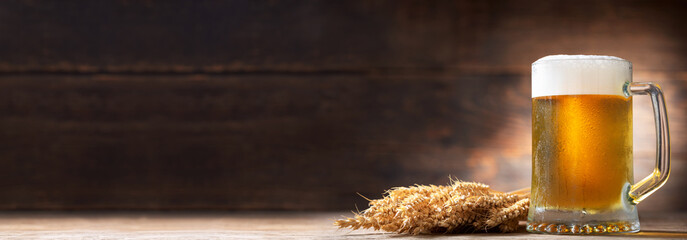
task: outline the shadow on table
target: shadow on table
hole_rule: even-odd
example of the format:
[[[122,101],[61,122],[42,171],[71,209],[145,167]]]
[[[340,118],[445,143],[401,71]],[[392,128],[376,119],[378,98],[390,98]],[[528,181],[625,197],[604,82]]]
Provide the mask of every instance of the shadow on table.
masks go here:
[[[385,232],[358,232],[352,231],[344,235],[348,238],[380,239],[403,239],[407,238],[420,239],[445,239],[458,237],[464,239],[461,237],[474,238],[476,237],[481,238],[508,237],[507,236],[519,238],[519,237],[526,236],[531,234],[526,231],[524,225],[521,225],[517,231],[508,233],[492,232],[483,232],[465,233],[443,234],[440,233],[436,234],[420,234],[416,235],[408,234],[402,233],[404,234]]]
[[[687,239],[687,231],[645,231],[643,230],[637,233],[625,234],[618,234],[624,237],[633,238],[676,238]],[[617,235],[611,235],[614,236],[619,236]]]
[[[378,232],[366,233],[352,233],[347,234],[348,237],[375,238],[407,238],[407,237],[428,239],[439,238],[454,237],[461,236],[465,237],[469,236],[476,237],[482,237],[487,238],[492,237],[511,236],[516,238],[529,235],[532,236],[532,233],[526,232],[524,225],[521,225],[517,231],[509,233],[486,233],[482,232],[470,233],[444,234],[424,234],[416,235]],[[668,238],[687,239],[687,231],[651,231],[653,230],[645,231],[643,230],[637,233],[625,233],[601,235],[578,235],[581,236],[605,237],[640,238]],[[574,235],[547,235],[550,236],[556,236],[560,237],[567,236],[569,237]],[[533,234],[538,236],[548,236],[545,234]]]
[[[528,239],[532,237],[531,233],[523,232],[518,231],[514,233],[483,233],[465,234],[467,233],[459,234],[444,234],[422,235],[397,234],[393,233],[363,233],[346,235],[350,237],[356,238],[357,237],[369,239],[386,238],[392,239],[397,238],[433,239],[443,239],[449,237],[482,237],[486,238],[512,236],[510,237],[518,238],[529,235]],[[596,235],[585,235],[590,237],[629,238],[649,238],[653,239],[658,238],[664,238],[687,239],[687,232],[671,231],[643,231],[638,233],[622,234]],[[561,237],[566,236],[571,237],[571,235],[557,235],[557,237]],[[534,235],[540,235],[539,233]]]

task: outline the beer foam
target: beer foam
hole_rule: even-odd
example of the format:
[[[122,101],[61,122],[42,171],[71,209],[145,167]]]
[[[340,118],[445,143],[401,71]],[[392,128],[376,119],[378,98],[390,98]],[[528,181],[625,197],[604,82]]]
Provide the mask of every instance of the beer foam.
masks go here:
[[[632,66],[631,62],[621,58],[610,56],[586,55],[551,55],[539,59],[532,64],[532,97],[560,95],[578,95],[587,94],[610,95],[617,95],[624,96],[623,89],[624,84],[632,81]]]

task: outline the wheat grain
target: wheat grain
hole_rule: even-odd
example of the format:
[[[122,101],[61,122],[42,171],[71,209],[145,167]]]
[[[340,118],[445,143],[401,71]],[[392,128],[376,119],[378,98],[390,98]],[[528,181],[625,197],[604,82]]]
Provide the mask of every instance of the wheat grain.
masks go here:
[[[397,187],[386,191],[383,199],[369,200],[369,208],[361,212],[356,213],[354,217],[337,220],[333,223],[340,228],[365,229],[372,229],[390,232],[417,234],[440,233],[491,232],[511,232],[517,230],[519,221],[527,215],[529,204],[529,195],[524,190],[519,190],[518,194],[498,192],[490,189],[488,185],[472,182],[464,182],[452,179],[449,186],[423,185],[417,185],[409,187]]]

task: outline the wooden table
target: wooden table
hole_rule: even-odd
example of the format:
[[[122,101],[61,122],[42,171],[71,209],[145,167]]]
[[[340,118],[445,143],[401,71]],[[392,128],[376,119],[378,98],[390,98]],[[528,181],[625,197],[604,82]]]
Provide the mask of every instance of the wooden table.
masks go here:
[[[568,238],[577,236],[557,236],[526,233],[523,228],[518,233],[502,234],[421,235],[416,236],[385,233],[366,230],[339,230],[331,224],[337,218],[350,213],[333,212],[152,212],[0,212],[0,239],[172,239],[258,239],[263,238],[276,239],[399,239],[416,238],[449,239],[493,238],[510,239],[545,239]],[[612,236],[587,236],[593,238],[603,239],[616,238],[687,238],[687,213],[672,213],[645,215],[641,216],[642,232],[635,234],[620,234]]]

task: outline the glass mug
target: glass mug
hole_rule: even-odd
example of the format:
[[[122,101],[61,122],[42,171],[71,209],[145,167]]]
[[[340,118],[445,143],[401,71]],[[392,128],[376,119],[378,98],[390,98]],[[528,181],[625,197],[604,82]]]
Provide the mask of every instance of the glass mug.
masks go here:
[[[594,234],[636,232],[640,229],[637,211],[635,205],[662,186],[669,176],[670,153],[667,115],[662,92],[657,83],[632,83],[632,63],[618,57],[577,55],[556,55],[542,58],[532,64],[532,128],[533,175],[527,228],[528,232],[559,234]],[[633,185],[632,132],[632,95],[650,95],[653,105],[657,136],[657,148],[656,165],[652,174],[638,183]]]

